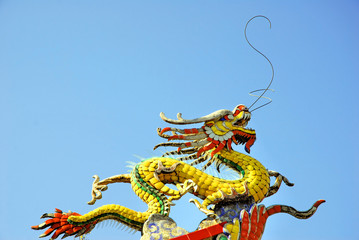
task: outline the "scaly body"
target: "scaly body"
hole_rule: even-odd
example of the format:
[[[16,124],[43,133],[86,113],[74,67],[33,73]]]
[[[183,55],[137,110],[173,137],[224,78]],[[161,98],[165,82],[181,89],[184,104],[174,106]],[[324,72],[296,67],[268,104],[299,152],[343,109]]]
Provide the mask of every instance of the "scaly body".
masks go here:
[[[231,152],[223,151],[218,155],[231,166],[236,166],[244,176],[240,179],[234,180],[226,180],[209,175],[190,165],[171,158],[153,158],[145,160],[135,166],[131,174],[131,184],[134,191],[142,200],[148,204],[148,210],[145,212],[138,212],[119,205],[106,205],[88,213],[82,216],[73,216],[69,217],[69,222],[75,225],[80,225],[97,220],[107,219],[112,214],[111,219],[115,218],[119,221],[131,227],[140,229],[149,216],[154,213],[159,213],[164,215],[168,215],[170,210],[171,200],[178,199],[184,194],[179,190],[170,189],[166,184],[185,184],[188,180],[192,180],[193,187],[199,191],[195,191],[192,187],[190,191],[196,196],[204,200],[201,205],[202,211],[210,213],[206,206],[218,202],[222,197],[222,191],[226,194],[231,194],[233,189],[239,193],[245,192],[245,182],[249,190],[249,195],[253,197],[256,202],[260,202],[265,196],[268,191],[270,181],[268,173],[261,163],[249,156],[233,151]],[[170,168],[175,166],[173,171],[157,173],[158,179],[154,176],[157,170],[162,170],[159,166],[158,162],[162,162],[163,168]],[[97,187],[102,185],[100,181]]]

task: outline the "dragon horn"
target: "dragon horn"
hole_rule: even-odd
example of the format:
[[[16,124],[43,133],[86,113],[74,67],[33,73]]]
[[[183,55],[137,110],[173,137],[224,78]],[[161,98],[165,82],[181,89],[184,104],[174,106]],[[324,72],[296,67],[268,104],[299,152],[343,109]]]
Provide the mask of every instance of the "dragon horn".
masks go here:
[[[230,115],[229,118],[233,117],[233,113],[232,111],[223,109],[224,110],[219,110],[212,113],[208,115],[198,118],[189,120],[185,119],[182,118],[182,114],[180,113],[177,114],[177,119],[179,120],[170,119],[165,116],[163,112],[160,113],[160,115],[161,119],[168,123],[175,124],[183,125],[186,124],[191,124],[205,122],[214,120],[218,120],[223,117],[227,115]]]

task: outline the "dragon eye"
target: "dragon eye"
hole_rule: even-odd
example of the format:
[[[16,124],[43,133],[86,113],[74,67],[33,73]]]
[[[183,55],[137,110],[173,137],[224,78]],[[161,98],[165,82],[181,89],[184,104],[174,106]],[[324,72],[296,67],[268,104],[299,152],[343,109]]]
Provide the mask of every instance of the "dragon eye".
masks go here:
[[[243,111],[243,110],[247,110],[247,107],[244,105],[239,105],[238,108],[238,110]]]

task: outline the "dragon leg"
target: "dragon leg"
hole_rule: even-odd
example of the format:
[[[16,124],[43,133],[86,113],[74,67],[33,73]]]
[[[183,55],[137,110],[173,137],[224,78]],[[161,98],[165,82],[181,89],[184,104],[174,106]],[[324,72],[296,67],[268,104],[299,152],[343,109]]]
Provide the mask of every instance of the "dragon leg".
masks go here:
[[[203,201],[202,205],[197,199],[190,199],[189,202],[194,203],[198,209],[204,213],[208,216],[210,216],[214,215],[214,211],[208,209],[209,203],[204,201]]]
[[[209,210],[208,207],[209,205],[214,204],[220,201],[221,200],[223,200],[224,195],[227,195],[221,190],[219,190],[214,193],[209,195],[203,200],[202,205],[198,200],[194,199],[190,199],[189,202],[194,203],[198,209],[207,215],[210,216],[214,215],[214,211],[213,210]]]
[[[268,171],[269,176],[273,176],[276,177],[275,183],[271,186],[269,188],[267,194],[266,192],[266,197],[268,197],[276,193],[279,189],[281,185],[281,184],[283,180],[286,185],[291,187],[294,186],[294,183],[289,182],[289,181],[286,177],[275,171],[269,170]]]

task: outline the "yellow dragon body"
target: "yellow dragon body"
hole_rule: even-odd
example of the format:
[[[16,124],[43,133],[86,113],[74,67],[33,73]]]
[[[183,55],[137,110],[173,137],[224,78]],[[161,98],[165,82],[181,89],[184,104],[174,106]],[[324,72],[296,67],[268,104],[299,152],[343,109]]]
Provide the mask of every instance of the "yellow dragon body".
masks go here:
[[[169,119],[161,112],[161,118],[165,121],[172,124],[182,124],[205,123],[201,128],[184,129],[170,128],[158,129],[158,135],[166,139],[170,142],[158,144],[155,148],[165,146],[179,147],[176,151],[166,152],[164,156],[147,159],[142,161],[135,166],[131,173],[114,176],[100,181],[98,176],[94,176],[95,180],[92,187],[92,200],[88,203],[93,204],[102,197],[102,191],[106,190],[109,184],[117,182],[131,183],[132,189],[148,206],[148,210],[144,212],[135,211],[120,205],[111,204],[102,206],[84,215],[72,212],[63,214],[61,210],[56,209],[56,213],[45,214],[42,216],[51,218],[40,225],[31,227],[35,230],[42,229],[51,226],[39,237],[44,237],[53,233],[51,240],[56,238],[62,233],[64,237],[73,235],[80,236],[89,232],[99,222],[110,219],[120,222],[136,230],[141,231],[144,224],[151,214],[157,213],[168,216],[173,201],[178,199],[188,192],[203,200],[201,204],[196,198],[191,200],[200,210],[208,215],[215,214],[208,207],[225,199],[238,195],[247,195],[255,203],[261,202],[265,198],[275,193],[279,189],[282,179],[288,186],[292,185],[286,178],[274,171],[269,171],[257,160],[245,154],[237,152],[232,149],[231,144],[245,144],[245,149],[248,153],[255,140],[256,135],[254,130],[245,128],[251,117],[249,110],[243,105],[238,105],[233,111],[225,110],[219,110],[209,115],[191,120],[186,120],[178,113],[178,120]],[[227,180],[209,175],[193,166],[205,161],[204,169],[213,164],[217,165],[217,170],[221,164],[229,167],[238,173],[239,177],[235,180]],[[276,182],[270,187],[270,176],[276,176]],[[192,164],[186,164],[184,160],[193,160]],[[175,185],[177,189],[169,188],[169,184]],[[177,159],[170,156],[179,155]],[[173,132],[166,136],[165,132]],[[181,142],[171,142],[177,139]]]

